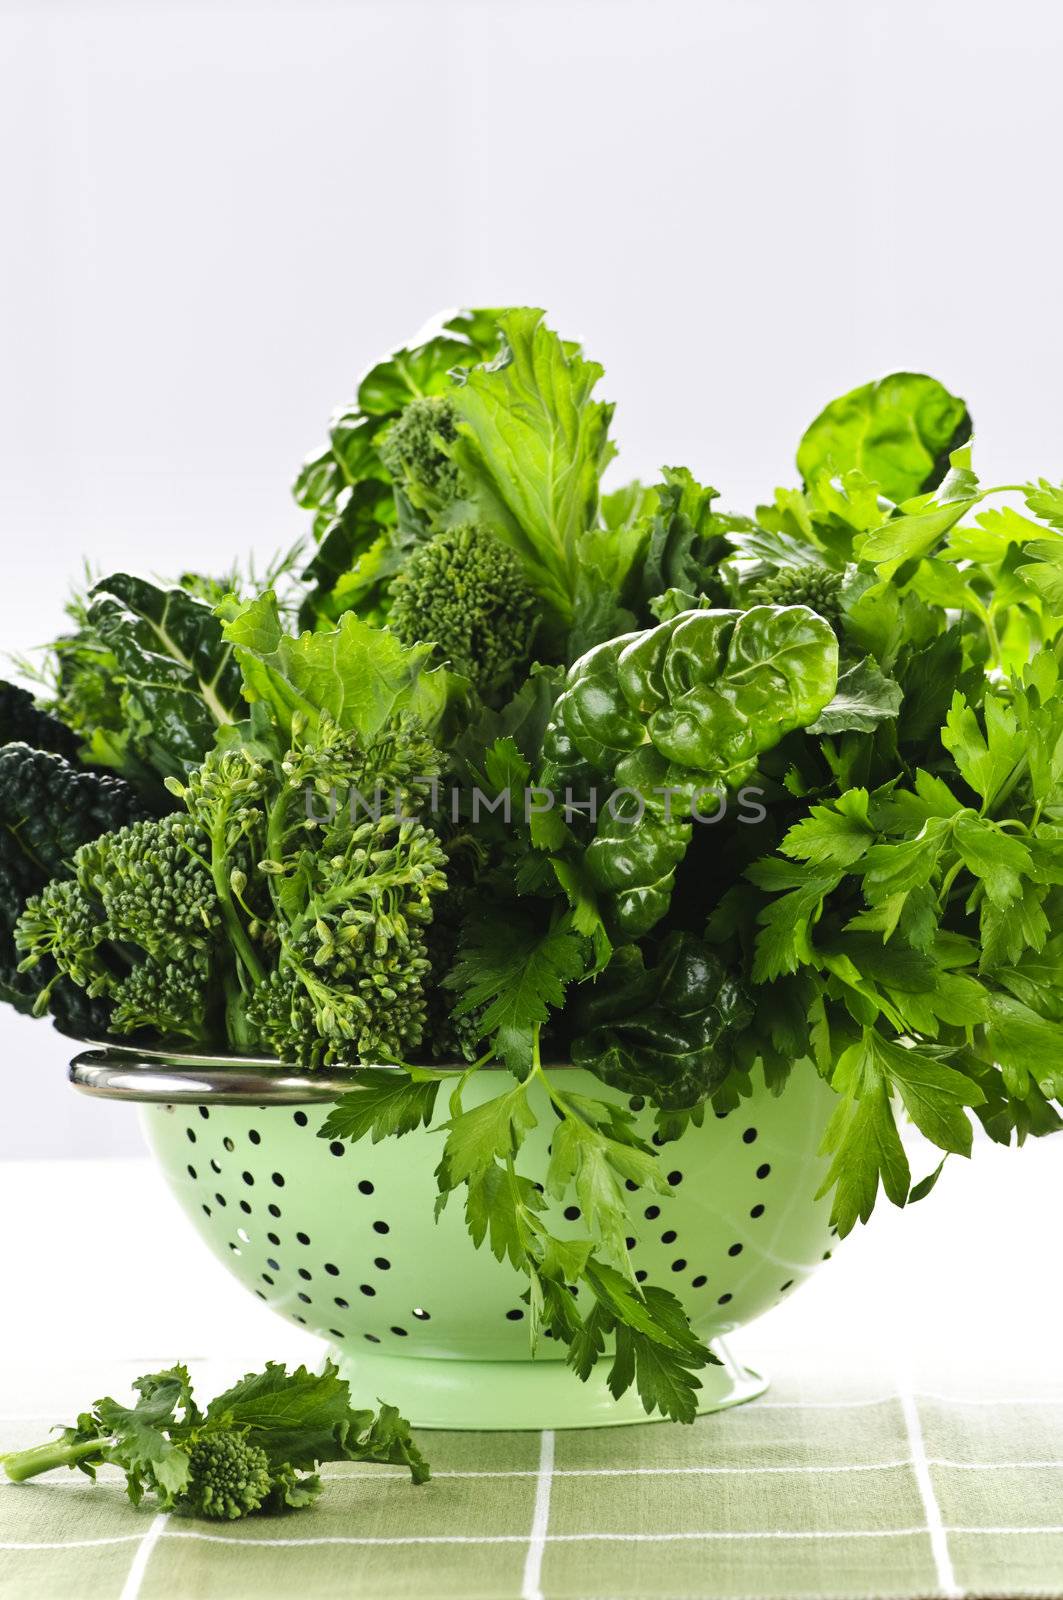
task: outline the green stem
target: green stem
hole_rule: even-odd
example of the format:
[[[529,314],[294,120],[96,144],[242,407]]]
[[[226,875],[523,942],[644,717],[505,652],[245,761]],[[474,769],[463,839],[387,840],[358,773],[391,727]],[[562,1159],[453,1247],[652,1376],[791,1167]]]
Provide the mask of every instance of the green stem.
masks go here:
[[[8,1478],[16,1482],[21,1482],[40,1474],[61,1467],[74,1468],[81,1462],[94,1455],[100,1456],[108,1441],[97,1438],[76,1444],[59,1441],[50,1442],[31,1448],[1,1456],[0,1461]]]
[[[264,981],[264,971],[233,901],[225,844],[225,818],[218,820],[211,832],[211,853],[210,870],[228,940],[253,983],[258,984]]]

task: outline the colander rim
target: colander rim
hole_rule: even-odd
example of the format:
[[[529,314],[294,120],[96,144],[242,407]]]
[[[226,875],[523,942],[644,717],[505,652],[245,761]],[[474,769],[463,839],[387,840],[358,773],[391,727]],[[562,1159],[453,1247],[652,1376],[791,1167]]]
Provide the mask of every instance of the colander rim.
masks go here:
[[[69,1077],[76,1090],[95,1098],[144,1104],[293,1105],[331,1102],[358,1086],[364,1068],[300,1069],[271,1058],[148,1048],[98,1042],[78,1053],[70,1062]],[[435,1064],[439,1070],[464,1071],[467,1062],[443,1062]],[[569,1062],[545,1063],[550,1070],[574,1070]],[[382,1063],[372,1070],[401,1071],[392,1064]],[[503,1067],[491,1065],[480,1070],[505,1071]]]

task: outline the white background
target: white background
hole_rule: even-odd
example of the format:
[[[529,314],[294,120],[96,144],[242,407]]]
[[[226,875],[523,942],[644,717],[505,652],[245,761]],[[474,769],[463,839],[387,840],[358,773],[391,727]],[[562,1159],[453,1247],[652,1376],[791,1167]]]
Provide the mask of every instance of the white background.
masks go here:
[[[824,400],[883,371],[908,365],[936,373],[971,401],[987,478],[1063,473],[1059,420],[1060,126],[1063,8],[1046,4],[861,0],[564,1],[384,0],[369,4],[0,4],[0,646],[25,651],[60,627],[64,593],[87,553],[100,569],[225,565],[237,551],[271,552],[303,528],[286,486],[362,367],[445,304],[535,302],[606,364],[625,474],[684,460],[739,506],[793,478],[793,443]],[[140,1148],[131,1113],[81,1101],[64,1087],[65,1043],[45,1025],[0,1016],[0,1155],[101,1155]]]

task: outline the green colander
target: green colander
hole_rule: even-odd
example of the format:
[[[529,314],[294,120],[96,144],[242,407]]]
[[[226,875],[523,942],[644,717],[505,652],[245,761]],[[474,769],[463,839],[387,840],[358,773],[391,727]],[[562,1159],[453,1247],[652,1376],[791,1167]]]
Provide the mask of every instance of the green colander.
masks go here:
[[[603,1366],[584,1384],[565,1366],[563,1348],[546,1338],[531,1358],[521,1274],[471,1243],[456,1201],[434,1222],[435,1178],[443,1134],[435,1127],[376,1144],[328,1143],[317,1136],[332,1101],[357,1081],[353,1071],[299,1075],[273,1063],[98,1048],[79,1054],[70,1069],[76,1086],[93,1095],[144,1102],[143,1123],[149,1144],[187,1216],[216,1255],[267,1306],[323,1338],[357,1395],[386,1397],[420,1427],[506,1429],[595,1426],[647,1420],[633,1391],[615,1402],[605,1387]],[[809,1062],[799,1062],[781,1093],[773,1096],[759,1079],[752,1097],[660,1149],[674,1194],[667,1198],[632,1188],[630,1251],[638,1274],[669,1287],[683,1300],[697,1334],[713,1342],[778,1303],[832,1251],[828,1201],[814,1199],[826,1169],[819,1145],[836,1098]],[[703,1372],[702,1414],[763,1394],[767,1381],[736,1364],[716,1341],[723,1365]],[[540,1123],[524,1142],[523,1170],[544,1170],[553,1118],[531,1091]],[[608,1096],[600,1082],[578,1069],[557,1067],[567,1090]],[[577,1237],[585,1226],[576,1205],[555,1208],[555,1231]],[[469,1106],[498,1092],[492,1071],[472,1078],[463,1097]],[[652,1120],[642,1112],[643,1133],[652,1137]]]

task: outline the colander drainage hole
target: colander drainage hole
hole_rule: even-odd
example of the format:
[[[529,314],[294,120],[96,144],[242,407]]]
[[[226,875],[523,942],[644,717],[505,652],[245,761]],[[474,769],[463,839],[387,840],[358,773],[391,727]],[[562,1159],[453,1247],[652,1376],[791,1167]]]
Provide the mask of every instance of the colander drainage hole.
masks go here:
[[[780,1292],[784,1292],[793,1286],[794,1280],[789,1280],[781,1286]]]
[[[269,1274],[263,1272],[260,1276],[264,1282],[273,1287],[275,1281]]]
[[[422,1307],[417,1307],[412,1310],[412,1316],[416,1319],[422,1321],[430,1320],[430,1313]]]
[[[267,1259],[267,1265],[274,1271],[280,1271],[280,1263],[275,1259],[271,1257]]]
[[[271,1231],[267,1233],[267,1238],[270,1243],[276,1246],[280,1246],[280,1237]]]
[[[573,1221],[579,1220],[581,1213],[580,1208],[574,1205],[570,1205],[564,1209],[563,1214],[566,1220]]]
[[[311,1242],[310,1237],[305,1232],[297,1231],[296,1236],[298,1243],[304,1246],[309,1246]]]
[[[379,1337],[371,1333],[365,1333],[363,1336],[366,1341],[374,1343],[381,1343]]]
[[[625,1188],[630,1192],[636,1192],[640,1186],[633,1180],[629,1179],[625,1181]]]
[[[242,1174],[242,1179],[245,1184],[249,1186],[253,1186],[255,1181],[253,1176],[250,1172],[245,1170]]]
[[[334,1277],[339,1276],[339,1268],[334,1264],[330,1262],[324,1262],[324,1269],[327,1274]]]
[[[333,1338],[341,1339],[345,1337],[342,1331],[332,1328],[331,1327],[328,1331]]]
[[[361,1180],[357,1185],[359,1192],[365,1195],[371,1195],[374,1191],[374,1186],[369,1180]]]
[[[732,1294],[728,1292],[720,1296],[717,1303],[720,1305],[727,1305],[733,1298]]]
[[[212,1213],[211,1207],[205,1203],[202,1204],[202,1209],[204,1213],[208,1218],[211,1217]]]
[[[675,1230],[670,1229],[661,1234],[661,1240],[662,1244],[669,1244],[676,1241],[677,1235]]]
[[[215,1198],[218,1204],[223,1207],[227,1205],[226,1199],[220,1192],[215,1194]]]
[[[301,1267],[298,1270],[298,1275],[305,1281],[312,1281],[312,1275],[308,1269]]]
[[[730,1246],[728,1252],[729,1256],[736,1257],[742,1253],[743,1247],[742,1243],[736,1243]]]
[[[756,1174],[757,1179],[761,1180],[765,1179],[770,1175],[771,1169],[770,1164],[765,1163],[758,1167]]]
[[[299,1292],[297,1296],[299,1301],[309,1306],[312,1302],[311,1297],[303,1292]]]
[[[660,1207],[656,1205],[651,1205],[644,1210],[644,1215],[647,1220],[654,1220],[660,1216]]]
[[[249,1142],[257,1146],[261,1141],[261,1137],[258,1131],[252,1128],[248,1133]]]
[[[391,1267],[391,1263],[387,1258],[381,1257],[377,1257],[374,1262],[375,1266],[382,1271],[388,1271]]]
[[[637,1244],[637,1240],[633,1237],[627,1237],[625,1240],[625,1246],[629,1251],[635,1248]]]
[[[331,1154],[335,1157],[343,1157],[346,1153],[346,1146],[342,1143],[338,1141],[332,1141],[329,1147]]]
[[[188,1164],[187,1171],[190,1177],[194,1180],[196,1180],[198,1175],[196,1169],[192,1164]]]
[[[281,1208],[271,1202],[267,1207],[269,1214],[275,1218],[279,1219],[282,1215]]]
[[[217,1175],[221,1175],[221,1168],[214,1158],[211,1158],[210,1162],[210,1166],[213,1172]]]
[[[392,1326],[390,1330],[392,1333],[399,1337],[408,1337],[408,1331],[404,1328],[397,1326]]]
[[[209,1120],[209,1111],[207,1107],[201,1104],[198,1108],[199,1115],[204,1120]]]
[[[267,1298],[263,1292],[259,1289],[255,1289],[254,1293],[258,1297],[263,1301],[266,1302]]]
[[[766,1207],[761,1203],[759,1203],[750,1210],[750,1218],[757,1219],[763,1215]]]
[[[344,1298],[338,1296],[334,1298],[334,1304],[341,1309],[349,1309],[349,1302]]]
[[[252,1211],[251,1205],[245,1200],[241,1199],[239,1203],[240,1209],[247,1215],[251,1215]]]
[[[285,1184],[285,1180],[282,1174],[278,1172],[274,1172],[271,1176],[273,1184],[278,1188],[282,1188]]]
[[[250,1234],[242,1227],[237,1229],[237,1236],[243,1243],[251,1243]]]
[[[758,1133],[756,1128],[751,1127],[744,1130],[742,1137],[744,1143],[750,1145],[756,1141]]]
[[[384,1235],[390,1233],[390,1228],[388,1224],[381,1220],[376,1220],[372,1225],[375,1232]]]
[[[186,1135],[190,1143],[196,1143],[196,1134],[193,1128],[189,1126],[190,1127],[186,1127]]]
[[[686,1269],[687,1265],[687,1262],[685,1258],[677,1258],[671,1265],[671,1270],[674,1272],[680,1272]]]
[[[232,1153],[235,1148],[234,1142],[231,1137],[227,1136],[223,1140],[223,1147],[227,1152]]]
[[[294,1316],[294,1320],[301,1325],[306,1326],[306,1319],[300,1315],[296,1314]]]
[[[366,1284],[361,1284],[359,1287],[361,1293],[368,1297],[375,1297],[376,1291],[373,1286]]]
[[[707,1277],[704,1275],[697,1275],[692,1281],[692,1288],[700,1288],[705,1286],[707,1282]]]
[[[307,1114],[301,1111],[296,1111],[293,1115],[293,1120],[295,1124],[301,1127],[307,1126],[308,1120]]]
[[[507,1320],[514,1321],[524,1320],[524,1311],[518,1308],[514,1308],[505,1313]]]
[[[645,1281],[648,1275],[646,1271],[641,1269],[635,1272],[635,1280],[640,1283]]]

